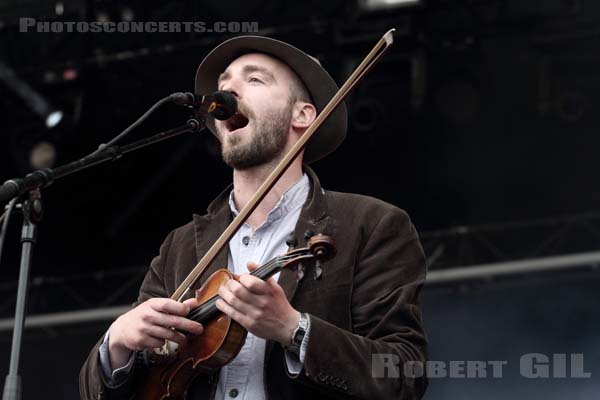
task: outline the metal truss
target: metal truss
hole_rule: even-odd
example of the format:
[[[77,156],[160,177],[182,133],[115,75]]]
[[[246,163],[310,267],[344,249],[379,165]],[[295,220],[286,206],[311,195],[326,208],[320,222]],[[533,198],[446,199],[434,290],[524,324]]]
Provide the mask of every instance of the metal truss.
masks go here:
[[[595,250],[600,249],[600,213],[589,213],[577,215],[470,227],[457,227],[452,229],[428,232],[421,234],[421,241],[428,257],[428,272],[427,284],[431,286],[443,284],[454,284],[475,279],[491,279],[505,276],[546,272],[577,268],[596,268],[600,263],[600,252]]]
[[[101,271],[90,273],[85,273],[64,277],[37,277],[32,280],[29,291],[28,312],[26,327],[47,327],[67,324],[97,321],[108,321],[119,315],[129,308],[129,304],[137,297],[137,290],[140,285],[147,270],[147,266],[126,268],[113,271]],[[0,304],[0,316],[11,316],[14,308],[17,281],[0,285],[0,292],[5,301]],[[0,319],[0,332],[13,329],[13,318]]]
[[[535,275],[552,276],[561,271],[597,271],[600,260],[600,213],[589,213],[581,215],[468,227],[459,227],[447,230],[425,232],[421,233],[421,241],[428,257],[428,274],[426,288],[441,286],[455,286],[470,282],[489,282],[500,278]],[[30,315],[26,321],[26,327],[48,329],[59,326],[110,321],[128,309],[130,303],[136,296],[147,266],[122,269],[117,271],[102,271],[67,277],[37,277],[32,282],[30,292]],[[0,285],[1,298],[8,300],[0,304],[0,315],[7,317],[0,320],[0,332],[12,330],[13,322],[11,316],[17,282]],[[71,304],[72,308],[65,310],[65,304]]]

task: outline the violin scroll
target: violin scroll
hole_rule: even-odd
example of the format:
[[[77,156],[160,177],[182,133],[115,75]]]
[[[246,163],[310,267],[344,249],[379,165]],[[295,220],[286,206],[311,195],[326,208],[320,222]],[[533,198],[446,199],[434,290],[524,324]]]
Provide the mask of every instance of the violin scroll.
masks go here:
[[[308,242],[308,247],[311,253],[313,254],[317,261],[321,262],[329,260],[336,255],[337,251],[334,239],[328,236],[322,234],[318,234],[311,237]]]

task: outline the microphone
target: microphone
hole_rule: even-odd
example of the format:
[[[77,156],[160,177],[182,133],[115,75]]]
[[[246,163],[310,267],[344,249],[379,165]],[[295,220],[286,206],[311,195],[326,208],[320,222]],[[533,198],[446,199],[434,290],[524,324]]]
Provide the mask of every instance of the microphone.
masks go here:
[[[237,101],[234,95],[227,91],[218,91],[210,95],[197,95],[187,92],[186,93],[180,92],[174,93],[169,96],[169,100],[176,104],[188,107],[194,109],[198,116],[205,117],[209,114],[212,114],[216,119],[223,120],[228,119],[236,113],[237,109]]]

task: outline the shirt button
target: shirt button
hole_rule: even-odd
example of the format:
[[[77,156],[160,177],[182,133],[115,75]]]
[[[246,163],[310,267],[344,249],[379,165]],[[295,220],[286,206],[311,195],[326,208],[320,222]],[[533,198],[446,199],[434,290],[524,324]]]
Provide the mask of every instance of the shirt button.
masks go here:
[[[246,236],[245,235],[242,239],[242,243],[246,246],[248,245],[250,241],[250,237]]]
[[[229,396],[233,398],[234,398],[238,396],[239,392],[237,389],[234,388],[229,391]]]

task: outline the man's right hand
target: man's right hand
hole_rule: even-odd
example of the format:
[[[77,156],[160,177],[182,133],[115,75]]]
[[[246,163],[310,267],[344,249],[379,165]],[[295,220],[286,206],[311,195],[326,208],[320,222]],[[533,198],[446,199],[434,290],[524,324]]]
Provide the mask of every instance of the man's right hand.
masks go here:
[[[185,341],[185,335],[171,328],[198,335],[203,333],[203,327],[200,323],[184,318],[189,314],[190,310],[198,306],[196,299],[188,299],[182,303],[166,298],[154,298],[148,300],[121,316],[111,324],[108,347],[111,366],[113,370],[124,366],[128,361],[133,351],[162,347],[165,340],[169,340],[181,344]]]

